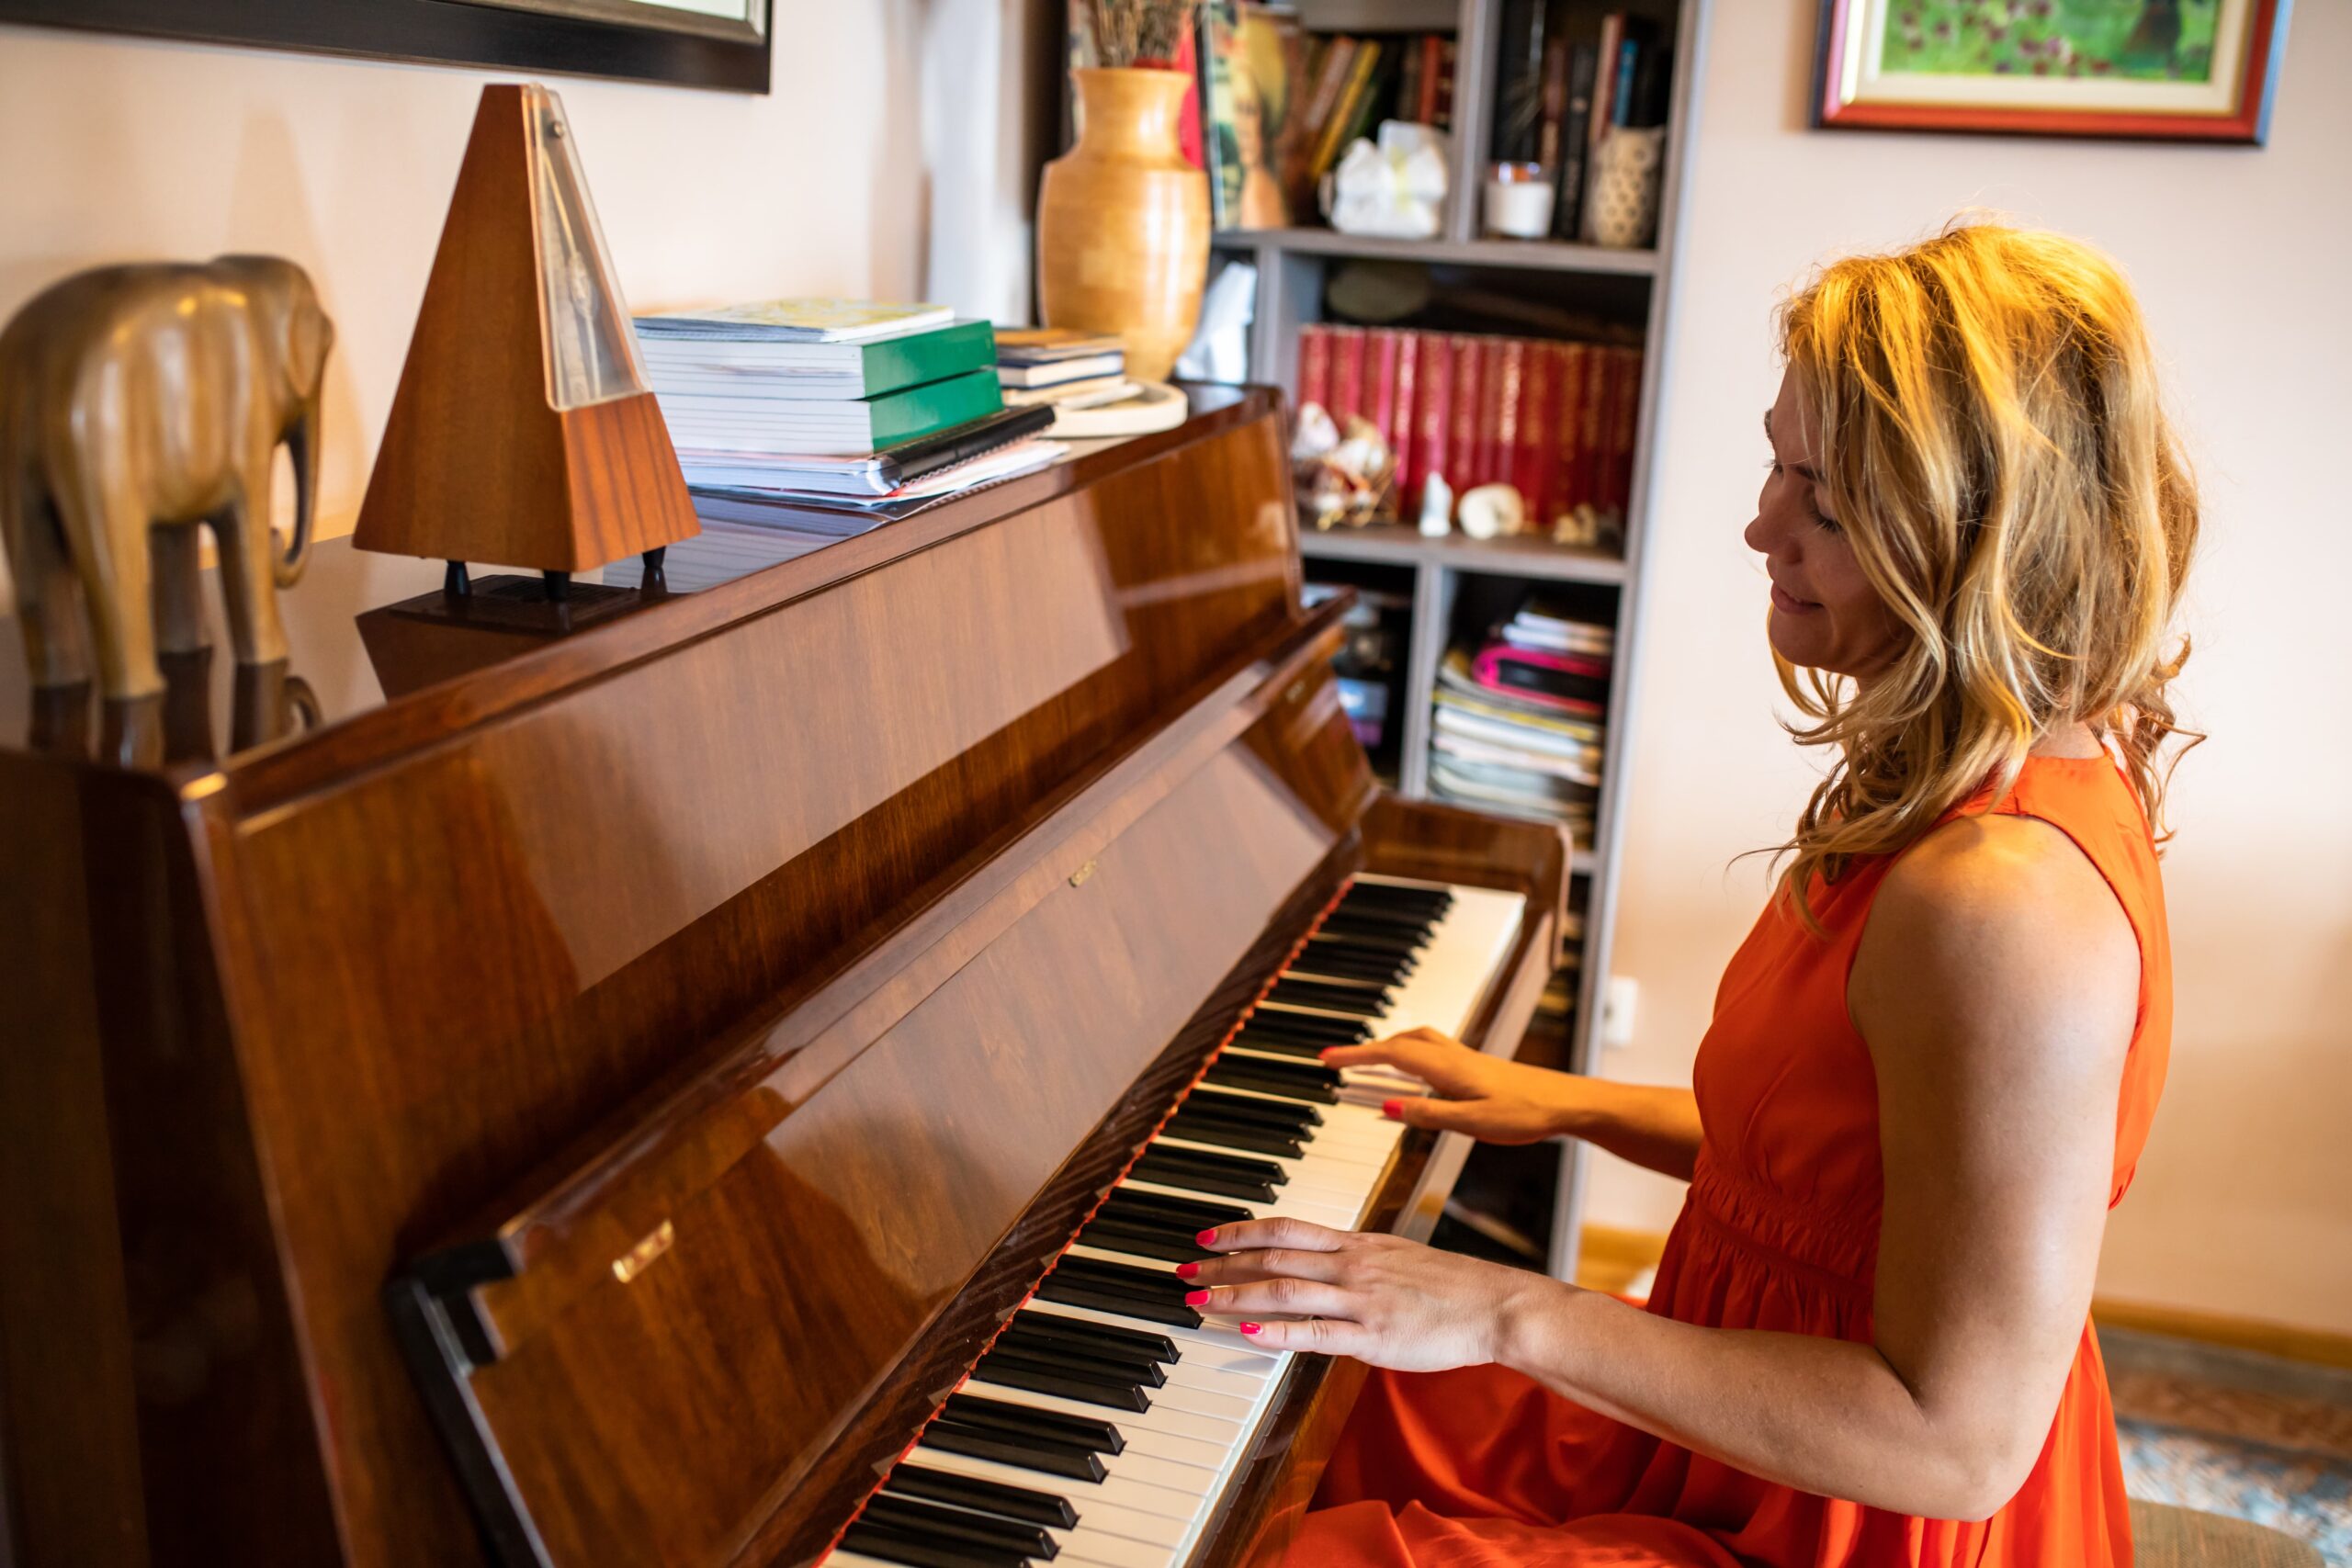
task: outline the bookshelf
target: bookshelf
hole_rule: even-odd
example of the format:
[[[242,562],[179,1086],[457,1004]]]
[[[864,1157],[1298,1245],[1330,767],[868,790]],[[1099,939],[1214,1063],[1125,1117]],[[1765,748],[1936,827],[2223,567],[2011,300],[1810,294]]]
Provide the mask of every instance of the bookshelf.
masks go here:
[[[1439,662],[1490,608],[1535,585],[1555,588],[1614,627],[1616,644],[1607,712],[1607,745],[1592,843],[1577,846],[1585,931],[1568,1035],[1529,1053],[1581,1072],[1596,1066],[1619,884],[1634,692],[1641,660],[1640,615],[1661,453],[1655,435],[1666,353],[1674,322],[1685,175],[1696,127],[1694,92],[1711,0],[1620,0],[1618,6],[1654,18],[1672,61],[1658,230],[1653,249],[1622,250],[1566,242],[1485,239],[1476,230],[1508,0],[1296,0],[1302,25],[1314,32],[1453,30],[1456,39],[1451,196],[1442,235],[1426,242],[1363,238],[1316,227],[1222,231],[1214,237],[1211,267],[1246,259],[1258,268],[1249,378],[1296,394],[1298,329],[1325,318],[1325,287],[1337,269],[1362,262],[1422,268],[1453,282],[1516,288],[1531,299],[1595,308],[1620,324],[1638,326],[1645,346],[1623,554],[1566,548],[1537,538],[1425,538],[1407,524],[1305,533],[1300,547],[1310,577],[1410,594],[1397,785],[1408,796],[1427,797],[1431,700]],[[1575,1272],[1588,1150],[1569,1144],[1558,1147],[1550,1171],[1519,1155],[1498,1156],[1487,1180],[1492,1201],[1462,1217],[1483,1235],[1522,1235],[1528,1184],[1552,1181],[1544,1263],[1563,1278]],[[1608,8],[1600,0],[1560,0],[1555,9]]]

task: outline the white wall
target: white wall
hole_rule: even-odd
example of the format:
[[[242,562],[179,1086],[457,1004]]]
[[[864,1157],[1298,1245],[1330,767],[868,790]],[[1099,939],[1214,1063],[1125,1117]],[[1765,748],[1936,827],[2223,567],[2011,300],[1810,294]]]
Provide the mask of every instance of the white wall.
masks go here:
[[[2185,619],[2198,650],[2177,689],[2189,721],[2213,735],[2179,770],[2165,874],[2176,944],[2177,1027],[2172,1078],[2136,1186],[2110,1224],[2098,1287],[2105,1296],[2352,1332],[2352,728],[2345,599],[2352,585],[2352,518],[2345,502],[2352,391],[2352,5],[2300,5],[2267,149],[1811,131],[1804,125],[1815,0],[1717,0],[1703,80],[1677,330],[1668,362],[1616,969],[1642,984],[1635,1043],[1605,1063],[1620,1077],[1685,1082],[1721,968],[1762,902],[1766,863],[1731,857],[1782,839],[1815,774],[1773,724],[1779,695],[1764,649],[1765,582],[1738,534],[1751,515],[1765,455],[1758,421],[1777,383],[1768,312],[1815,260],[1918,238],[1960,208],[1983,204],[2106,246],[2132,275],[2170,373],[2169,395],[2204,482],[2207,532]],[[1680,1190],[1600,1157],[1589,1219],[1662,1232]]]
[[[296,52],[208,47],[0,26],[0,146],[10,150],[0,180],[0,321],[47,282],[85,266],[125,260],[199,258],[232,250],[282,253],[309,268],[339,330],[330,380],[321,511],[325,533],[348,533],[389,407],[482,82],[520,73],[351,61]],[[796,292],[913,298],[923,288],[927,218],[922,82],[930,12],[997,11],[999,0],[775,0],[774,92],[766,96],[556,77],[628,300],[638,310]]]

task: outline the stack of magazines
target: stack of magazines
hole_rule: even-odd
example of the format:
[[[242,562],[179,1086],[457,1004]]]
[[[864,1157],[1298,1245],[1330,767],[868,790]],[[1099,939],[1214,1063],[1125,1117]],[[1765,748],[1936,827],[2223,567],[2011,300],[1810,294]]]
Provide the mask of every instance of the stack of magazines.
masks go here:
[[[1565,823],[1578,846],[1590,845],[1600,782],[1613,636],[1611,626],[1577,619],[1539,600],[1527,603],[1478,649],[1451,649],[1438,672],[1431,741],[1430,781],[1433,795],[1458,803],[1550,818]]]

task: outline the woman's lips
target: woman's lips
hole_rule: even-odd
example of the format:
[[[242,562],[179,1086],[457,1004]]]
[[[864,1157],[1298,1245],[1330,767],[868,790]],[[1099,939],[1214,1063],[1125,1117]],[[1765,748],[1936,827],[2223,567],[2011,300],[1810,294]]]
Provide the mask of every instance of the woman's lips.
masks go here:
[[[1786,613],[1799,615],[1807,614],[1821,608],[1817,603],[1799,599],[1786,592],[1776,582],[1770,585],[1771,601],[1775,607]]]

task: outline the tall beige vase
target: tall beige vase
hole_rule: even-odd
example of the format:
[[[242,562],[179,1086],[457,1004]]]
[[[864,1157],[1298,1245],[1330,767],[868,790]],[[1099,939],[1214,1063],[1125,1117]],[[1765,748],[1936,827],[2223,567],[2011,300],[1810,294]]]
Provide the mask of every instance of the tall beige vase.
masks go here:
[[[1149,380],[1164,379],[1195,329],[1204,281],[1210,232],[1210,206],[1205,174],[1184,161],[1178,140],[1179,114],[1191,79],[1177,72],[1155,69],[1080,68],[1074,73],[1083,118],[1078,144],[1044,171],[1038,220],[1038,266],[1041,316],[1045,325],[1117,334],[1125,340],[1128,376]]]

